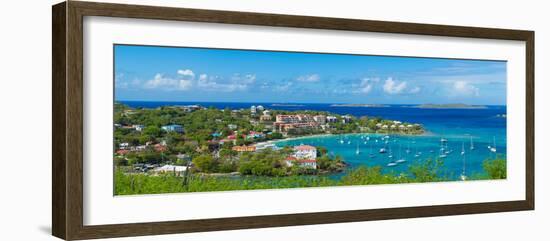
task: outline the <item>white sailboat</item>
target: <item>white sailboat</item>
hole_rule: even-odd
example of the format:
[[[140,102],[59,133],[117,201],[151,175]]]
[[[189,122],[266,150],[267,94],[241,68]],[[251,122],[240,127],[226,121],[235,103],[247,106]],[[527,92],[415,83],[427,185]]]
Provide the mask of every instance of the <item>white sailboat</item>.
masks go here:
[[[372,158],[376,157],[375,156],[375,154],[373,152],[373,145],[371,142],[370,147],[370,152],[369,156]]]
[[[391,151],[391,146],[389,146],[389,155],[388,156],[390,159],[393,158],[392,149]]]
[[[496,140],[494,136],[493,139],[493,145],[490,149],[491,152],[496,153],[497,149],[496,148]]]
[[[407,161],[403,158],[402,159],[401,145],[400,143],[399,148],[399,159],[394,162],[398,163],[402,163]]]
[[[397,163],[393,161],[392,157],[393,159],[393,156],[391,150],[391,145],[389,148],[389,154],[388,159],[389,157],[390,161],[387,165],[388,167],[392,167],[397,165]]]
[[[464,143],[463,141],[462,146],[461,155],[464,155],[465,154]]]
[[[462,181],[465,181],[467,179],[466,172],[466,157],[463,153],[463,168],[462,173],[460,177]]]
[[[356,155],[359,155],[360,154],[359,145],[360,144],[357,144],[356,153]]]
[[[418,152],[418,147],[415,148],[415,153],[414,157],[417,158],[422,154],[422,152]]]
[[[441,141],[440,153],[439,158],[446,158],[447,156],[446,149],[444,145],[446,141],[446,139],[442,138]]]
[[[474,150],[475,149],[474,146],[473,142],[473,138],[474,137],[470,136],[470,150]]]

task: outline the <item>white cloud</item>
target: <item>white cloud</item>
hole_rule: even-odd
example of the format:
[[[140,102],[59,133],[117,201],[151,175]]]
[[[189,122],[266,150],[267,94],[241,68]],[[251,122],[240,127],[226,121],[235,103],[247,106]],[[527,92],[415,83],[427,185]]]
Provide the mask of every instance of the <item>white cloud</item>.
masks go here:
[[[280,92],[284,92],[288,91],[293,84],[292,82],[288,82],[283,84],[282,84],[275,87],[275,90]]]
[[[189,69],[186,69],[182,70],[178,70],[177,73],[178,74],[183,76],[187,78],[185,79],[194,79],[195,77],[195,75],[193,71]]]
[[[454,81],[452,84],[452,94],[456,95],[475,96],[479,96],[479,88],[478,88],[466,81]]]
[[[198,87],[208,91],[214,91],[229,92],[246,90],[250,84],[254,83],[255,79],[255,75],[249,75],[241,76],[237,74],[232,77],[230,82],[223,82],[223,79],[217,76],[209,76],[206,74],[200,74],[199,77],[197,84],[198,84]]]
[[[373,88],[373,85],[371,80],[367,78],[363,78],[365,79],[362,79],[360,84],[354,86],[355,88],[353,92],[353,93],[357,93],[366,94],[370,93]]]
[[[408,91],[408,93],[413,94],[419,93],[421,90],[421,88],[417,86],[413,88]]]
[[[162,74],[161,73],[157,73],[154,77],[154,78],[145,82],[144,87],[144,88],[151,89],[157,89],[157,88],[169,90],[189,90],[192,86],[192,79],[179,78],[174,78],[166,77]],[[191,76],[188,74],[183,76],[187,76]]]
[[[311,75],[306,75],[300,76],[295,80],[302,82],[316,82],[320,80],[320,76],[317,74],[309,74]]]
[[[407,82],[404,81],[399,83],[398,81],[395,81],[391,78],[387,78],[383,86],[384,93],[385,92],[389,94],[400,94],[405,90],[407,86]]]

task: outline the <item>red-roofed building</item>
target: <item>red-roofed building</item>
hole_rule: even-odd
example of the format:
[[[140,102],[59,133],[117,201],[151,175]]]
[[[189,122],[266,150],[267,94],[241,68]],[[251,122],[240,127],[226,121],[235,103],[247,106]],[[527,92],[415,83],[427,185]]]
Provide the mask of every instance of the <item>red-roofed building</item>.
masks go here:
[[[316,147],[308,145],[300,145],[294,147],[294,152],[293,156],[299,159],[316,159],[317,157],[317,152]]]
[[[285,164],[290,167],[291,166],[293,166],[296,162],[299,166],[303,167],[316,169],[316,160],[314,159],[299,159],[293,156],[290,156],[285,159]]]
[[[116,151],[116,154],[121,155],[125,155],[129,153],[131,151],[123,149],[120,149]]]
[[[163,152],[167,151],[167,147],[163,145],[159,144],[155,144],[154,147],[155,151],[159,152]]]

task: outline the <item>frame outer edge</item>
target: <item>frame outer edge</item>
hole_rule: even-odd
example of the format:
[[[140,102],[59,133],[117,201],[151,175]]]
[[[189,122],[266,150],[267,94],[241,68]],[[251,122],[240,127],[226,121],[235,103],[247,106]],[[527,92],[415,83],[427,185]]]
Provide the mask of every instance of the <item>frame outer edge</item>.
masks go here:
[[[529,31],[525,41],[526,41],[526,106],[527,104],[526,113],[526,186],[526,201],[531,211],[535,209],[535,135],[535,31]]]
[[[52,99],[53,105],[52,126],[52,235],[68,240],[117,237],[243,229],[379,220],[406,218],[529,210],[534,209],[534,39],[534,32],[530,31],[408,23],[284,15],[175,8],[72,1],[66,1],[52,7],[52,71]],[[526,82],[527,88],[526,139],[526,200],[483,203],[412,207],[368,210],[352,210],[332,212],[276,215],[245,217],[179,221],[89,226],[83,226],[83,84],[83,16],[99,16],[137,18],[237,24],[248,24],[262,26],[275,26],[360,31],[497,39],[519,40],[526,42]]]
[[[67,202],[66,181],[66,129],[66,36],[66,1],[52,6],[52,174],[52,235],[63,239],[67,238],[67,225],[66,206]]]

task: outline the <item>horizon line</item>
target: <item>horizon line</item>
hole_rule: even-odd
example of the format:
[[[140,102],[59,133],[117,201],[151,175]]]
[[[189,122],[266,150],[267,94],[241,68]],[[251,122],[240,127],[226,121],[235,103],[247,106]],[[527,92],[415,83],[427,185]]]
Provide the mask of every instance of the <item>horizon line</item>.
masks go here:
[[[162,100],[114,100],[114,102],[171,102],[175,103],[179,102],[183,102],[194,103],[192,102],[201,103],[236,103],[259,104],[346,104],[355,105],[353,104],[362,105],[425,105],[429,104],[438,105],[445,105],[460,104],[474,106],[508,106],[505,104],[469,104],[457,102],[443,103],[416,103],[412,104],[398,103],[393,104],[387,103],[354,103],[346,102],[348,103],[342,102],[270,102],[260,101],[254,102],[244,101],[240,102],[232,101],[200,101],[170,100],[168,101]]]

